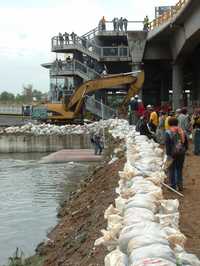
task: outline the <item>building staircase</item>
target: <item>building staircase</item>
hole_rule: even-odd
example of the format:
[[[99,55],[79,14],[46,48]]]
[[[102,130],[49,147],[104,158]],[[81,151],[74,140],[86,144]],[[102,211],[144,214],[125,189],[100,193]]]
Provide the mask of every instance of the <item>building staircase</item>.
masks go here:
[[[95,99],[94,96],[87,96],[86,94],[85,99],[85,106],[86,110],[98,117],[100,117],[102,119],[108,119],[113,118],[117,116],[117,111],[106,105],[102,103],[102,102]]]

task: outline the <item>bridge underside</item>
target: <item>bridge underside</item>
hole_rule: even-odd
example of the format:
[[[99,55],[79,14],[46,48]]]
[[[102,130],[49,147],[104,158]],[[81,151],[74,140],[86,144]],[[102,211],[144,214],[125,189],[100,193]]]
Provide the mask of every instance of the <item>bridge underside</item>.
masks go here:
[[[150,104],[159,105],[167,101],[176,109],[183,106],[189,106],[193,107],[200,106],[200,22],[199,18],[200,14],[200,0],[191,0],[186,7],[177,17],[172,19],[168,24],[157,28],[148,34],[147,43],[145,50],[143,59],[146,78],[143,91],[143,96],[145,104]]]

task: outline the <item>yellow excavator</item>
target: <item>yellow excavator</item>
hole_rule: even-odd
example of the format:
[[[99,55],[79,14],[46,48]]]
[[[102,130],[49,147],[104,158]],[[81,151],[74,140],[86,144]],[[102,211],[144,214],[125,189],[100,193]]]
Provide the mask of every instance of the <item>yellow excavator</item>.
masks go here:
[[[74,91],[67,104],[64,100],[63,103],[48,103],[41,106],[41,109],[36,108],[33,112],[33,118],[43,118],[43,120],[47,120],[51,122],[58,122],[76,119],[80,114],[81,108],[83,104],[85,95],[93,93],[100,90],[111,89],[115,89],[116,86],[124,85],[128,85],[129,87],[127,94],[124,99],[122,105],[119,109],[123,109],[123,107],[127,106],[131,98],[138,93],[142,86],[144,82],[144,71],[135,71],[137,72],[123,73],[121,74],[107,75],[97,79],[88,81],[84,83]]]

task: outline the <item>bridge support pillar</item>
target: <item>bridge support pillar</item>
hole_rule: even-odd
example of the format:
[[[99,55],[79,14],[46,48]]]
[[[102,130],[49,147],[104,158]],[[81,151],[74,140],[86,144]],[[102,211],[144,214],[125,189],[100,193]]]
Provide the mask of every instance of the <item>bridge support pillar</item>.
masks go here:
[[[199,68],[200,70],[200,64],[198,64],[200,63],[196,64],[194,72],[194,84],[192,92],[192,98],[193,104],[196,108],[197,107],[200,105],[200,73]]]
[[[141,62],[133,62],[132,65],[132,71],[140,71],[141,69]],[[138,94],[140,99],[142,99],[142,90],[141,88]]]
[[[182,68],[180,64],[177,63],[173,65],[173,70],[172,85],[173,89],[172,104],[173,110],[175,110],[181,107],[182,103],[183,93],[182,94],[183,86],[183,77]]]
[[[163,76],[162,78],[161,89],[161,105],[163,105],[167,103],[168,103],[169,99],[169,93],[170,85],[170,81],[168,76],[166,77]]]

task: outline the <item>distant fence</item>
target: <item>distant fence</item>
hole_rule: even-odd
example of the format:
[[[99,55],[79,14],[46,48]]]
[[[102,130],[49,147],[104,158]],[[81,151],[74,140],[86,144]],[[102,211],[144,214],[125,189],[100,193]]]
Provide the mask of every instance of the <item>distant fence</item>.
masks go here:
[[[19,115],[22,114],[22,107],[20,106],[0,106],[0,114],[6,114],[17,115],[15,114]]]

